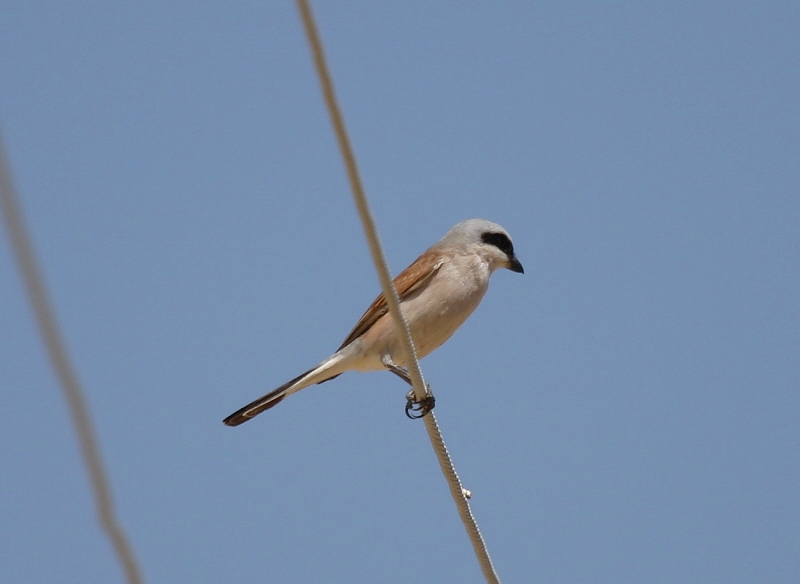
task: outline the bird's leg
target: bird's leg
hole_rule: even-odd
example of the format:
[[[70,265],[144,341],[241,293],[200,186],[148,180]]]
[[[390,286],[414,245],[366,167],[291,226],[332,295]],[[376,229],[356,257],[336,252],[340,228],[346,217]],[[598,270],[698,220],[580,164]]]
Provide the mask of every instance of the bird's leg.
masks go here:
[[[406,395],[407,402],[405,408],[406,416],[412,419],[417,419],[423,417],[435,407],[435,398],[433,395],[429,384],[425,383],[426,396],[421,400],[417,402],[412,381],[406,369],[396,365],[392,360],[390,355],[386,354],[381,357],[382,364],[390,371],[402,379],[413,388]]]
[[[396,365],[388,354],[381,357],[381,361],[384,366],[392,373],[396,375],[402,379],[410,385],[413,385],[410,377],[406,369]]]

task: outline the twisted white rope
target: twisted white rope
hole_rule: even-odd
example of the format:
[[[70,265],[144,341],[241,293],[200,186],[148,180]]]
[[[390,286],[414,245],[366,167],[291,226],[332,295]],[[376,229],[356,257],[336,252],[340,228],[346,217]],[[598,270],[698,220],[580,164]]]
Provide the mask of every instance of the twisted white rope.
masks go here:
[[[332,81],[329,74],[320,40],[308,0],[296,0],[312,52],[316,70],[320,80],[325,100],[344,161],[357,208],[368,242],[371,254],[391,316],[401,333],[401,341],[405,355],[411,357],[406,359],[416,401],[420,401],[428,394],[414,347],[408,324],[400,308],[400,301],[391,277],[359,175],[355,159],[335,95]],[[499,579],[494,569],[484,541],[471,510],[464,490],[445,445],[432,411],[424,416],[427,431],[438,460],[471,541],[485,578],[491,584],[499,584]]]

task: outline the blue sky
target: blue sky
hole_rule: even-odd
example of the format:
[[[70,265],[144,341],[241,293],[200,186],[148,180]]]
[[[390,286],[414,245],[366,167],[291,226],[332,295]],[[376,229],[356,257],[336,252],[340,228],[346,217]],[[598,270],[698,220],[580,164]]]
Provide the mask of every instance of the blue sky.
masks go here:
[[[482,305],[450,342],[421,363],[437,394],[437,415],[501,578],[508,582],[796,582],[800,577],[800,228],[800,9],[796,2],[607,3],[317,2],[315,11],[349,130],[391,267],[396,273],[461,219],[481,217],[501,223],[512,235],[526,274],[497,273]],[[241,428],[224,427],[222,417],[329,356],[379,290],[293,2],[243,3],[9,3],[0,8],[0,124],[24,211],[69,351],[87,393],[120,516],[149,582],[482,582],[481,575],[421,424],[404,418],[404,385],[388,373],[352,374],[299,393]],[[6,239],[0,245],[0,393],[6,415],[0,435],[0,582],[119,582],[122,575],[98,526],[68,413],[42,348]]]

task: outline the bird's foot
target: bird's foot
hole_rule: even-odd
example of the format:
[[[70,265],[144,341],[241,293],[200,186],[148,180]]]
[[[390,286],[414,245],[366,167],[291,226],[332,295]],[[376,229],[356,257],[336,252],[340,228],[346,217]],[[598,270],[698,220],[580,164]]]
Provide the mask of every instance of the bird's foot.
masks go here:
[[[426,388],[427,396],[417,402],[413,389],[406,394],[407,402],[405,408],[405,414],[410,419],[418,419],[423,417],[435,408],[435,398],[431,392],[428,384],[426,384]]]

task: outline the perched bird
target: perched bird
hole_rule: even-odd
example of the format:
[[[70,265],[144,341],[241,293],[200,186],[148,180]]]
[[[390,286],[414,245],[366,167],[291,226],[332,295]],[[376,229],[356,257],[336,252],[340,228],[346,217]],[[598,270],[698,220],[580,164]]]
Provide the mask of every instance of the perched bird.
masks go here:
[[[427,250],[393,280],[400,298],[402,311],[408,322],[418,357],[423,358],[448,340],[479,304],[488,288],[490,276],[499,267],[523,274],[523,267],[515,255],[513,245],[507,232],[498,224],[483,219],[471,219],[455,225],[442,239]],[[237,426],[279,403],[287,396],[311,385],[328,381],[347,371],[389,370],[410,383],[404,353],[384,297],[381,293],[363,315],[337,351],[323,362],[235,412],[223,420],[226,425]]]

